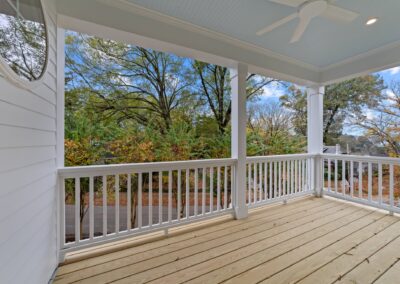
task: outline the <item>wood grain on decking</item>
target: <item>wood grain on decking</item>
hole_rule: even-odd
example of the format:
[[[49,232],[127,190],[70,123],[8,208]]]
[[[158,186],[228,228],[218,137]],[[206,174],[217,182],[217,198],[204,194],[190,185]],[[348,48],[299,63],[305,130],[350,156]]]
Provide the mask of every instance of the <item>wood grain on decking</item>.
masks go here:
[[[400,251],[400,218],[347,203],[321,198],[308,198],[290,202],[286,205],[268,207],[253,214],[244,220],[232,220],[157,241],[62,266],[59,269],[54,283],[187,283],[334,283],[372,283],[376,281],[382,283],[398,283]]]

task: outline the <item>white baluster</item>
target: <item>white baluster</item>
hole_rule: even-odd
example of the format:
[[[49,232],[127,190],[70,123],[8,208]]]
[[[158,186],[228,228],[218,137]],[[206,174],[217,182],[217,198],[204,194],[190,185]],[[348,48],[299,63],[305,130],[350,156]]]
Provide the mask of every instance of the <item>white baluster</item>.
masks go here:
[[[382,200],[383,202],[382,197],[382,165],[380,162],[378,165],[378,197],[379,195],[378,199],[379,205],[382,205]]]
[[[206,177],[207,175],[206,168],[203,168],[202,171],[202,215],[205,215],[206,209],[205,211],[206,199]]]
[[[168,173],[168,222],[170,223],[172,220],[172,173],[171,169]]]
[[[253,174],[253,204],[257,203],[257,163],[254,163],[253,165],[254,169]]]
[[[283,170],[282,168],[283,173],[283,177],[282,181],[283,185],[283,195],[285,196],[287,195],[286,190],[287,175],[286,166],[287,161],[283,161]]]
[[[248,172],[247,176],[248,182],[248,202],[246,203],[251,204],[251,182],[252,170],[251,163],[248,163]]]
[[[128,231],[131,230],[131,199],[132,201],[131,192],[131,174],[127,174],[127,227]]]
[[[119,193],[120,189],[119,178],[119,174],[115,175],[115,231],[118,235],[119,231],[119,214],[120,198]]]
[[[142,226],[142,184],[143,182],[142,173],[139,173],[138,180],[138,228],[140,229]]]
[[[148,194],[149,218],[149,227],[152,227],[153,223],[153,172],[149,172],[149,181]]]
[[[282,174],[281,167],[282,165],[280,160],[278,163],[278,196],[281,197],[282,191]]]
[[[161,225],[163,222],[163,187],[163,173],[164,172],[160,171],[158,176],[159,178],[159,204],[158,208],[159,218],[159,224]]]
[[[103,236],[105,237],[107,234],[107,212],[108,203],[107,192],[107,176],[103,176],[102,179],[102,191],[103,199],[102,203],[103,207]]]
[[[89,178],[89,237],[92,241],[94,237],[94,177],[92,176],[90,177]]]
[[[269,162],[269,199],[271,200],[273,197],[273,162]]]
[[[298,191],[298,161],[296,160],[294,161],[295,171],[294,175],[295,177],[294,192],[295,193],[299,192]]]
[[[359,194],[359,198],[362,198],[362,171],[363,171],[362,166],[362,162],[359,162],[358,173],[358,180],[359,178],[358,184]]]
[[[263,194],[263,180],[262,171],[263,173],[262,168],[262,163],[259,163],[258,167],[259,169],[259,174],[258,178],[259,184],[259,201],[261,202],[263,199],[262,192]]]
[[[228,183],[227,174],[228,176],[227,169],[228,168],[226,165],[224,168],[224,209],[227,209],[227,204],[228,192],[227,181]]]
[[[80,240],[80,178],[75,178],[75,243],[78,244]]]
[[[350,163],[350,193],[351,197],[354,197],[354,163],[352,160]]]
[[[345,160],[342,160],[342,194],[345,195],[346,191],[346,187],[345,189],[346,183],[345,183],[346,181],[345,175],[346,169],[346,164]]]
[[[302,192],[303,190],[303,169],[302,160],[298,160],[299,166],[299,192]]]
[[[178,222],[181,218],[180,219],[181,206],[181,201],[182,203],[181,194],[182,194],[181,189],[181,171],[182,170],[178,169],[177,174],[177,183],[178,191],[177,196],[178,200],[177,209],[177,216]]]
[[[303,171],[302,169],[303,175],[302,174],[303,178],[302,185],[303,187],[303,191],[306,191],[306,181],[307,183],[306,176],[306,162],[303,158],[302,163]],[[321,172],[322,173],[323,173],[322,169]]]
[[[291,194],[294,194],[295,192],[295,163],[293,159],[291,162]]]
[[[189,192],[190,187],[189,178],[189,173],[190,175],[189,169],[186,169],[186,184],[185,182],[186,188],[185,200],[186,210],[186,219],[189,219],[190,213],[190,199],[189,201],[190,194],[189,196],[190,190]]]
[[[194,188],[195,186],[194,199],[194,203],[195,201],[194,208],[194,215],[197,216],[198,214],[198,168],[196,168],[194,169],[195,173],[195,181],[194,181],[195,183]]]
[[[214,169],[212,166],[210,169],[210,212],[213,212],[214,211],[213,206],[214,205],[213,202],[214,199],[213,192],[214,194],[213,189],[213,177]]]
[[[268,185],[268,164],[266,161],[264,164],[264,189],[263,187],[264,191],[264,200],[267,200],[268,199],[267,195]]]
[[[334,184],[335,192],[337,195],[338,189],[338,163],[337,159],[335,159],[334,164]]]
[[[394,166],[391,164],[390,163],[389,169],[390,173],[389,180],[389,201],[390,209],[390,214],[393,215],[394,201]]]
[[[289,159],[287,162],[287,195],[290,195],[291,193],[291,189],[292,191],[291,186],[291,162]]]
[[[370,161],[368,164],[368,201],[371,202],[372,200],[372,165]]]
[[[221,197],[221,189],[220,184],[221,186],[221,182],[220,173],[221,169],[218,165],[217,170],[217,212],[219,212],[221,208],[220,209]]]

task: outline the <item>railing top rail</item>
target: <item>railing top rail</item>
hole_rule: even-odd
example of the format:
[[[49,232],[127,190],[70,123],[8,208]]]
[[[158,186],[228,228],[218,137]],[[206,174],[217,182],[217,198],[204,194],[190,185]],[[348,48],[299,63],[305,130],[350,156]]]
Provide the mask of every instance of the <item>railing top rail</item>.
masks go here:
[[[225,166],[234,165],[237,160],[230,158],[225,159],[218,159],[196,160],[166,162],[137,163],[127,164],[98,165],[86,166],[68,167],[58,168],[58,174],[63,177],[82,177],[102,175],[122,174],[135,172],[136,173],[151,172],[175,170],[191,168],[198,168],[216,166]]]
[[[317,154],[310,154],[306,153],[304,154],[295,154],[281,155],[261,156],[247,157],[246,160],[248,162],[269,161],[283,161],[292,160],[303,159],[312,158],[317,156]]]
[[[380,163],[398,165],[400,165],[400,158],[381,157],[377,156],[363,156],[353,155],[333,154],[322,154],[322,157],[326,159],[330,159],[335,160],[335,159],[349,161],[365,162]]]

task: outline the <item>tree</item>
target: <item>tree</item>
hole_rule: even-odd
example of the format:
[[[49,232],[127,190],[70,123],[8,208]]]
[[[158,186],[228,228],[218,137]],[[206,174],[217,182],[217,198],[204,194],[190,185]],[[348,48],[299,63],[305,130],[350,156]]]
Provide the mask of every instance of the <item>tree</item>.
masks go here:
[[[161,132],[172,127],[172,113],[190,93],[191,80],[184,59],[173,55],[100,38],[70,33],[67,38],[66,63],[71,86],[76,85],[82,86],[88,89],[100,99],[96,106],[98,110],[110,117],[114,117],[118,121],[132,120],[144,126],[155,124]]]
[[[46,30],[44,24],[34,21],[12,16],[2,15],[1,19],[0,38],[0,56],[3,58],[13,71],[21,77],[29,81],[33,81],[38,79],[41,76],[46,63],[46,53],[47,49],[46,44]],[[37,19],[40,21],[44,19]],[[9,5],[4,3],[3,5]]]
[[[211,110],[219,129],[220,134],[224,134],[231,119],[231,99],[230,76],[229,69],[225,67],[220,66],[197,61],[196,60],[193,64],[194,71],[198,78],[198,99],[205,105],[207,110]],[[273,79],[256,75],[257,74],[249,74],[247,78],[247,99],[250,100],[263,93],[263,88],[272,83],[278,81]]]
[[[324,98],[324,119],[323,140],[325,144],[332,144],[337,143],[338,139],[342,134],[344,125],[349,118],[356,118],[362,116],[366,107],[376,107],[380,100],[382,92],[385,88],[383,80],[378,75],[369,75],[326,86]],[[306,101],[307,96],[306,91],[300,89],[292,85],[288,94],[280,98],[283,106],[289,109],[293,112],[293,125],[295,125],[296,132],[304,136],[307,134],[307,106]]]
[[[293,85],[288,88],[288,93],[284,95],[280,98],[281,106],[289,110],[291,114],[291,123],[296,134],[303,137],[307,137],[307,96],[305,92],[301,89]]]
[[[366,135],[375,139],[385,147],[389,156],[400,157],[400,82],[393,82],[389,88],[382,92],[382,96],[379,105],[374,109],[370,115],[364,115],[357,118],[352,122],[366,130]]]
[[[248,125],[249,129],[248,138],[248,155],[262,155],[283,154],[304,152],[305,139],[294,134],[293,127],[291,123],[291,115],[289,111],[284,108],[283,109],[279,103],[265,103],[261,104],[253,105],[250,109],[248,117]]]

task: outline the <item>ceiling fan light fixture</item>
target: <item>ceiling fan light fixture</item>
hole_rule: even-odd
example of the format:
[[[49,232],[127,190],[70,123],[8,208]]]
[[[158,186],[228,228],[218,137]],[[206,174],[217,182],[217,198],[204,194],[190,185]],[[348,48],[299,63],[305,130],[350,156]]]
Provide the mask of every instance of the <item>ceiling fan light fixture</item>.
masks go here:
[[[365,25],[368,26],[370,26],[374,24],[378,21],[378,18],[377,17],[374,17],[370,18],[366,21]]]

